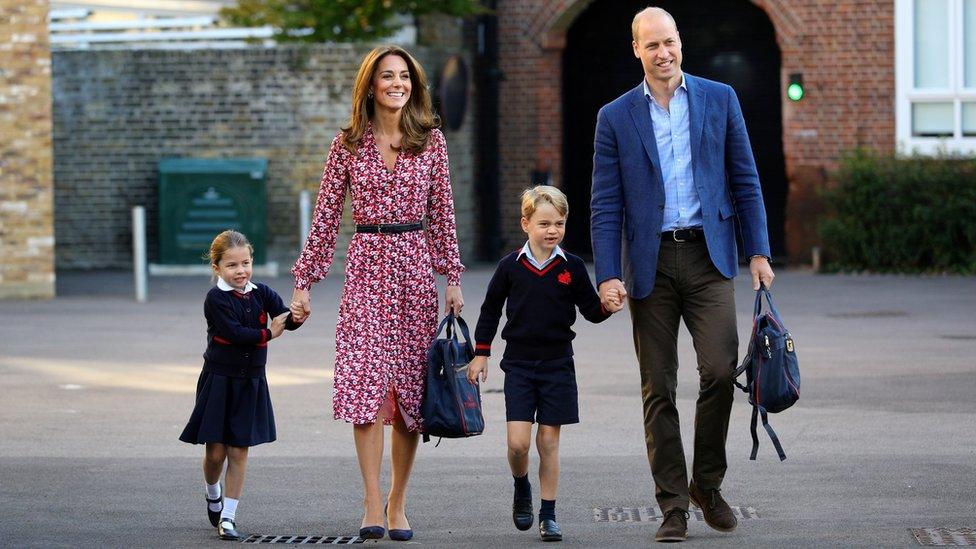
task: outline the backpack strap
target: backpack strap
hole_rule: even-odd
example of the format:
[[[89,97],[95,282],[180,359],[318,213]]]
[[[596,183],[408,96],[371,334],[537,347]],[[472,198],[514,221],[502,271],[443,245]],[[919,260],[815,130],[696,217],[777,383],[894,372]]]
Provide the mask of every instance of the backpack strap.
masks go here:
[[[755,460],[758,452],[759,442],[757,431],[757,419],[761,417],[762,424],[772,442],[780,460],[784,461],[786,456],[778,437],[773,429],[768,422],[768,416],[766,410],[760,406],[753,406],[750,429],[753,443],[750,460]]]

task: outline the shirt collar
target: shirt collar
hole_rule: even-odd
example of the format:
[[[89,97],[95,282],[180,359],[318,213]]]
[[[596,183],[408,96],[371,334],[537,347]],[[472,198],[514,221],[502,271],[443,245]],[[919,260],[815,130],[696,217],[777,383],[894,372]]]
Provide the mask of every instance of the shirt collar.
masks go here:
[[[551,255],[545,262],[548,262],[554,259],[557,255],[561,257],[565,260],[567,260],[566,256],[564,252],[559,245],[556,245]],[[531,252],[528,241],[526,241],[519,253],[517,259],[521,258],[524,255],[532,257]]]
[[[643,92],[646,98],[653,100],[653,96],[650,90],[645,76],[642,80]],[[683,89],[687,93],[687,89],[685,76],[682,71],[681,78],[681,82],[678,89]]]
[[[247,284],[243,291],[238,290],[229,284],[223,279],[221,277],[217,277],[217,286],[220,290],[225,291],[237,291],[240,293],[246,294],[257,287],[252,281],[248,280]]]

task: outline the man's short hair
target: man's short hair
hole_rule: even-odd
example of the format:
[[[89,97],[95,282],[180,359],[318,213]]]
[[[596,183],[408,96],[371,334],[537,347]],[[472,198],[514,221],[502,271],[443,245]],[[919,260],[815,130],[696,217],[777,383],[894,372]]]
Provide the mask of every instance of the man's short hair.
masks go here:
[[[664,15],[669,19],[676,30],[677,30],[677,25],[672,15],[662,8],[651,6],[649,6],[638,12],[634,17],[632,21],[632,36],[634,41],[636,42],[638,37],[637,32],[640,20],[645,16],[654,14],[655,15]]]
[[[557,188],[549,185],[540,185],[526,189],[521,195],[521,215],[529,220],[542,203],[550,203],[562,217],[568,216],[568,200],[565,194]]]

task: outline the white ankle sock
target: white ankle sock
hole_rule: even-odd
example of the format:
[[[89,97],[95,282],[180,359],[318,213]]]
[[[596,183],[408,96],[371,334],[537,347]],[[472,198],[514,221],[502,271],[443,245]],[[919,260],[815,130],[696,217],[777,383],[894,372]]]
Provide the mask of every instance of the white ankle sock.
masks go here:
[[[224,504],[223,509],[221,512],[221,519],[228,518],[231,520],[235,520],[236,515],[236,511],[238,504],[239,500],[234,498],[224,497]]]
[[[206,484],[206,490],[207,498],[211,500],[219,500],[221,495],[221,491],[219,482],[214,484]],[[222,507],[219,501],[216,503],[208,503],[208,507],[210,511],[217,512],[221,511]]]

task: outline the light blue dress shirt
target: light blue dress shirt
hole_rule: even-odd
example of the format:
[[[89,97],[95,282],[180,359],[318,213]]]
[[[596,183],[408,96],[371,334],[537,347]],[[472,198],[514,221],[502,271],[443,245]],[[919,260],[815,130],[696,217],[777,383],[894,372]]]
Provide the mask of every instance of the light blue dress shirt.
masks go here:
[[[684,75],[669,104],[669,110],[664,109],[653,98],[646,80],[643,81],[644,93],[648,103],[664,182],[665,204],[662,232],[683,228],[699,227],[703,224],[700,200],[694,183],[691,159],[690,127],[688,97]]]
[[[541,270],[544,268],[558,257],[562,257],[565,262],[567,259],[565,254],[558,244],[556,245],[548,259],[540,264],[535,258],[531,252],[528,241],[527,240],[516,259],[518,260],[524,255],[535,268]]]

